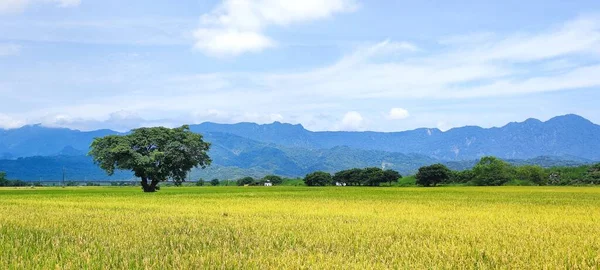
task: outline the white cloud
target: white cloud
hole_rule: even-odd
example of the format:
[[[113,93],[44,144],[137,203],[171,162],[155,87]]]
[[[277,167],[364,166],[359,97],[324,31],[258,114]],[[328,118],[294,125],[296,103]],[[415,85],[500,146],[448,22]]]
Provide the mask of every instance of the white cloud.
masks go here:
[[[364,127],[364,119],[361,114],[355,111],[350,111],[345,114],[339,125],[337,129],[339,130],[346,131],[358,131],[363,129]]]
[[[222,0],[224,1],[211,12],[202,16],[200,28],[195,31],[194,35],[196,42],[194,47],[208,55],[217,56],[234,56],[248,52],[257,52],[276,45],[276,42],[264,34],[264,30],[271,25],[286,26],[295,23],[322,19],[330,17],[336,13],[354,11],[357,6],[354,0],[306,0],[302,1],[290,0]]]
[[[574,89],[586,87],[600,86],[600,76],[593,75],[600,67],[600,20],[596,18],[581,18],[540,34],[517,34],[477,43],[459,44],[454,43],[435,53],[414,55],[409,54],[401,59],[384,57],[397,46],[394,42],[386,41],[367,47],[362,47],[329,66],[302,73],[268,75],[263,78],[272,89],[296,89],[299,93],[313,95],[328,99],[347,99],[352,100],[386,98],[399,99],[446,99],[509,96],[531,93]],[[569,59],[570,68],[549,71],[547,65],[540,64],[558,59]],[[579,60],[582,56],[587,58],[583,63]]]
[[[71,7],[78,6],[81,2],[81,0],[0,0],[0,14],[5,13],[16,13],[24,11],[27,7],[31,5],[36,4],[50,3],[60,7]]]
[[[25,122],[8,115],[0,113],[0,128],[6,129],[17,128],[22,126],[25,125]]]
[[[16,44],[4,44],[0,43],[0,57],[5,56],[10,56],[19,54],[21,50],[21,46]]]
[[[106,121],[113,112],[125,109],[136,113],[145,120],[136,123],[146,124],[171,122],[179,124],[209,121],[228,123],[247,121],[265,123],[276,121],[298,122],[314,130],[353,130],[376,129],[395,130],[415,125],[435,127],[439,120],[444,130],[455,125],[472,124],[474,117],[496,123],[515,118],[515,113],[506,108],[498,109],[493,103],[470,110],[480,112],[477,116],[465,111],[458,121],[456,111],[463,110],[459,105],[477,103],[482,99],[498,98],[533,101],[526,94],[600,87],[600,30],[597,26],[600,19],[588,17],[575,20],[542,32],[501,35],[496,34],[473,40],[456,38],[433,48],[422,47],[409,42],[388,40],[360,47],[328,65],[302,71],[286,72],[253,71],[189,74],[165,73],[165,66],[153,69],[137,63],[138,59],[105,61],[102,65],[42,65],[0,75],[0,91],[4,98],[11,96],[13,100],[27,100],[25,104],[39,111],[28,111],[25,119],[36,119],[46,113],[73,115],[95,122],[94,127],[111,126]],[[411,104],[410,119],[391,123],[385,119],[400,119],[409,114],[399,110],[381,111],[402,104]],[[4,112],[15,115],[26,110],[4,101]],[[80,88],[92,85],[98,89],[93,100]],[[63,89],[59,94],[50,95],[43,91],[48,88]],[[547,108],[574,106],[548,102]],[[199,108],[213,108],[192,115]],[[446,104],[452,104],[452,108],[440,109]],[[503,111],[502,117],[489,118],[502,113],[497,111]],[[347,108],[352,108],[358,112],[347,112]],[[428,110],[437,112],[427,115]],[[255,24],[263,25],[259,19]]]
[[[275,46],[275,43],[269,38],[257,32],[248,31],[228,30],[204,29],[198,29],[193,33],[196,40],[195,48],[200,50],[207,54],[215,56],[238,55],[247,52],[259,52],[267,48]]]
[[[405,119],[409,117],[409,113],[406,109],[400,108],[392,108],[387,115],[388,119],[394,120],[398,120]]]

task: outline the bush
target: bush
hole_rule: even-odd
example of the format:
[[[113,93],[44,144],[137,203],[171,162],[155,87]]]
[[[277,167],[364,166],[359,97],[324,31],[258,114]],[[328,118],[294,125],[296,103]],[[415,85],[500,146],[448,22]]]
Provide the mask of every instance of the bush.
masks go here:
[[[332,175],[326,172],[318,171],[312,173],[305,176],[304,181],[307,186],[324,186],[331,185],[333,180]]]

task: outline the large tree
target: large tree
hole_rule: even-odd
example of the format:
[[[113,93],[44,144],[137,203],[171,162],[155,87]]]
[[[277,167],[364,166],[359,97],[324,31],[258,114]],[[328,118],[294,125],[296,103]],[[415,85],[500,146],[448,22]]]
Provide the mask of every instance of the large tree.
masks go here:
[[[195,167],[204,168],[212,163],[207,153],[210,147],[210,143],[203,141],[202,135],[191,132],[188,125],[172,129],[162,127],[144,128],[134,129],[129,135],[112,135],[101,138],[96,138],[93,142],[89,153],[97,164],[111,176],[115,170],[132,170],[136,177],[141,177],[141,184],[144,192],[155,192],[159,182],[171,179],[175,181],[184,181],[188,172]]]

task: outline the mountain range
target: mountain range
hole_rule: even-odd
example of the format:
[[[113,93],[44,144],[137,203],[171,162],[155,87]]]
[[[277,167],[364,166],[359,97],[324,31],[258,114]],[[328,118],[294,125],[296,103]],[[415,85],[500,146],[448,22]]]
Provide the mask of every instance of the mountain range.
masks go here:
[[[563,115],[544,122],[534,119],[511,123],[501,127],[485,128],[470,126],[451,129],[447,131],[425,128],[400,132],[315,132],[307,130],[302,126],[276,122],[262,125],[251,123],[226,124],[206,123],[190,126],[191,131],[203,134],[206,140],[212,143],[210,154],[214,164],[207,171],[194,170],[190,177],[204,177],[233,178],[246,175],[259,176],[272,173],[288,176],[300,176],[315,170],[335,171],[348,168],[374,166],[396,169],[404,174],[412,173],[421,166],[442,161],[455,169],[467,168],[482,156],[492,155],[517,163],[530,163],[548,166],[565,164],[576,165],[600,160],[600,126],[578,115]],[[30,125],[18,129],[0,130],[0,171],[6,171],[10,177],[26,180],[53,179],[60,177],[64,166],[72,178],[112,180],[130,178],[130,173],[121,172],[110,178],[94,165],[86,154],[93,138],[114,134],[124,134],[110,130],[100,130],[85,132],[63,128],[51,128],[38,125]]]

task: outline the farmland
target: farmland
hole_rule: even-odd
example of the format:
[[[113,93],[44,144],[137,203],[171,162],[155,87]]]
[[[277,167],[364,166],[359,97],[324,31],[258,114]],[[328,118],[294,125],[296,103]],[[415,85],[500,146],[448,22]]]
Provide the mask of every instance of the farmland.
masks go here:
[[[138,187],[73,187],[69,188],[0,188],[0,269],[54,269],[177,268],[181,269],[298,268],[327,269],[331,268],[370,269],[401,268],[488,268],[536,269],[547,268],[600,269],[600,188],[590,187],[444,187],[440,188],[292,187],[170,187],[155,193],[142,193]]]

